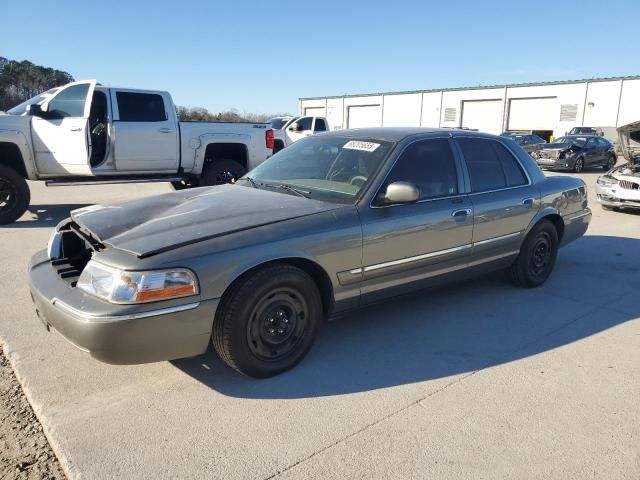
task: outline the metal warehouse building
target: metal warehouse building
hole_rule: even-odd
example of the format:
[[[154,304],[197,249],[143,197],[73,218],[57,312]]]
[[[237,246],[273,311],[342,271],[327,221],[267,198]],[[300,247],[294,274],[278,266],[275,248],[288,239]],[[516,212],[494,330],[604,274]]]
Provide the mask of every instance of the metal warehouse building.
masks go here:
[[[299,98],[299,111],[301,115],[327,116],[331,129],[385,126],[460,127],[496,134],[509,130],[519,130],[530,131],[546,138],[563,135],[575,126],[610,127],[623,125],[640,119],[640,76],[537,83],[397,92],[306,98]]]

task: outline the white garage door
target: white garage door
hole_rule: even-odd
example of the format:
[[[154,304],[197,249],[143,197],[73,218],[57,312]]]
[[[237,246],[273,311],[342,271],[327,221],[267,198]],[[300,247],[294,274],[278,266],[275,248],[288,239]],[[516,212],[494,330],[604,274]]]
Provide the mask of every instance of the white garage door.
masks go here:
[[[502,132],[502,120],[503,108],[501,100],[479,100],[477,101],[463,101],[462,108],[462,127],[473,129],[488,133],[499,134]]]
[[[305,116],[319,116],[324,117],[325,115],[325,108],[323,107],[306,107],[305,110]]]
[[[358,106],[348,106],[348,128],[356,128],[379,127],[381,126],[381,105],[360,105]]]
[[[558,122],[559,116],[557,97],[546,97],[544,98],[533,98],[511,99],[509,103],[509,111],[508,130],[554,130]]]

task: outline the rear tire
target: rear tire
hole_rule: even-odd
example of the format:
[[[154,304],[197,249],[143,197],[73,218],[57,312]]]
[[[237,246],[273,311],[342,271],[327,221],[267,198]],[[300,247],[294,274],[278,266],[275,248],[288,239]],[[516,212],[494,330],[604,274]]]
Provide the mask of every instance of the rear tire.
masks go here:
[[[509,278],[515,285],[525,288],[532,288],[537,287],[545,283],[553,270],[557,258],[558,246],[558,234],[555,227],[551,221],[543,219],[533,227],[525,239],[518,256],[508,270]]]
[[[322,301],[317,286],[310,276],[298,268],[284,264],[274,264],[260,269],[249,275],[224,295],[215,317],[212,335],[212,342],[215,349],[224,362],[239,372],[255,378],[264,378],[274,376],[291,368],[304,358],[311,347],[316,336],[323,317]]]
[[[10,168],[0,165],[0,225],[4,225],[12,223],[22,216],[28,208],[30,201],[30,191],[25,178],[14,170]]]
[[[202,176],[200,184],[202,186],[209,186],[220,185],[228,183],[233,183],[247,172],[246,168],[239,163],[233,160],[223,159],[225,160],[215,160],[205,165],[205,169]]]
[[[615,167],[615,166],[617,162],[617,158],[616,156],[612,154],[608,158],[606,163],[602,166],[605,171],[608,171]]]

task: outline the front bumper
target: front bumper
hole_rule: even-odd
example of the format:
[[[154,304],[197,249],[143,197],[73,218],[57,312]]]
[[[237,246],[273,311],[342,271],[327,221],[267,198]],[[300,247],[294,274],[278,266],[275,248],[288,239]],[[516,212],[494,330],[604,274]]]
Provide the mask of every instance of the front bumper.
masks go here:
[[[596,191],[598,202],[607,207],[612,208],[623,208],[640,209],[640,191],[628,190],[617,187],[609,187],[596,184]]]
[[[562,170],[573,170],[575,162],[575,159],[565,159],[537,158],[534,157],[538,165],[541,169]]]
[[[32,258],[29,269],[31,293],[39,319],[49,328],[53,328],[70,342],[100,361],[113,364],[134,364],[168,360],[198,355],[206,352],[219,299],[203,301],[197,297],[139,305],[114,305],[100,300],[72,287],[59,276],[55,268],[49,261],[45,251],[40,251]]]

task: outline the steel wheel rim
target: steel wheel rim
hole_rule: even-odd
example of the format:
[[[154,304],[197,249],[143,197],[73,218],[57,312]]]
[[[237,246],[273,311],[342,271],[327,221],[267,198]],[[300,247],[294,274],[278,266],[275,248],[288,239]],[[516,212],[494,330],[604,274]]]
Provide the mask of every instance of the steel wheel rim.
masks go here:
[[[547,232],[540,232],[535,240],[529,262],[529,270],[532,277],[536,280],[542,280],[547,276],[552,262],[551,237]]]
[[[273,290],[264,295],[252,309],[247,327],[247,339],[250,351],[258,359],[268,362],[275,362],[285,358],[295,351],[305,337],[309,316],[309,306],[305,298],[296,288],[282,287]]]
[[[0,209],[8,209],[12,207],[16,200],[17,196],[17,192],[15,188],[11,183],[4,180],[0,178]]]

